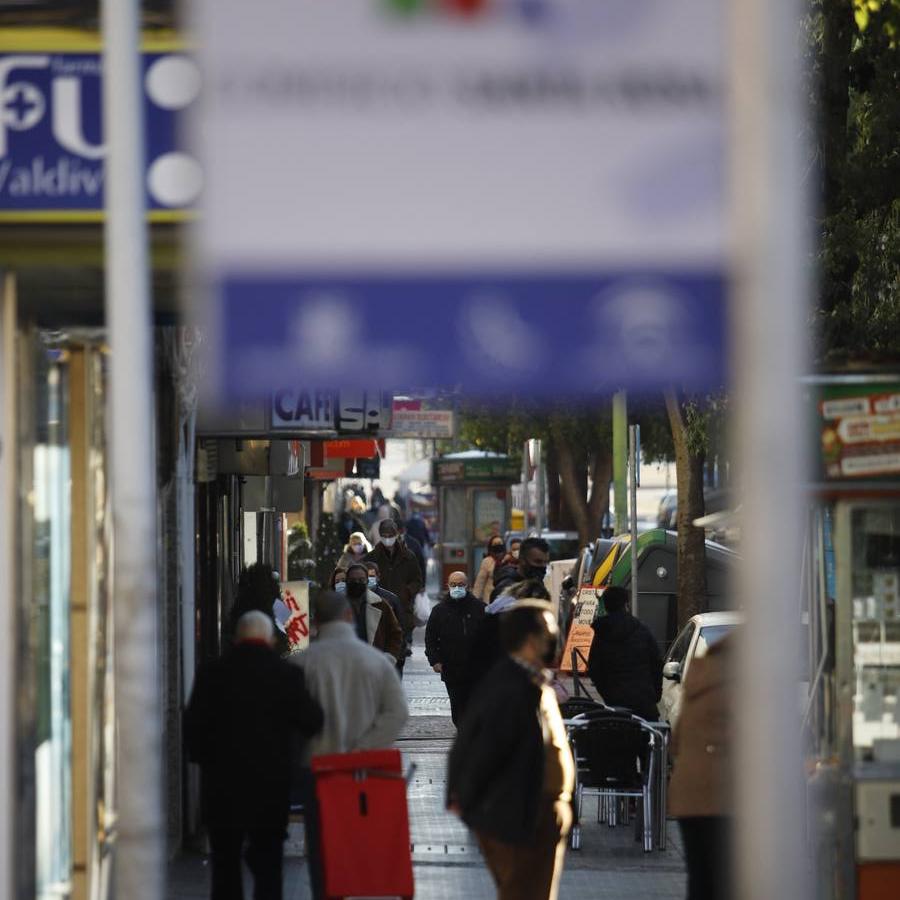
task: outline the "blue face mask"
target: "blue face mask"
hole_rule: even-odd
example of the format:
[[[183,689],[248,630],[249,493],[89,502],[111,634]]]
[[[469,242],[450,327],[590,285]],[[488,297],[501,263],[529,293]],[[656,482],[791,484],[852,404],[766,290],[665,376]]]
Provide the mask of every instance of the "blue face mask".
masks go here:
[[[335,591],[340,594],[346,593],[346,582],[342,581],[335,584]]]
[[[453,599],[461,599],[465,597],[467,592],[466,587],[462,586],[455,586],[449,588],[449,596]]]
[[[371,588],[375,588],[378,583],[378,579],[374,576],[368,576],[368,586]]]

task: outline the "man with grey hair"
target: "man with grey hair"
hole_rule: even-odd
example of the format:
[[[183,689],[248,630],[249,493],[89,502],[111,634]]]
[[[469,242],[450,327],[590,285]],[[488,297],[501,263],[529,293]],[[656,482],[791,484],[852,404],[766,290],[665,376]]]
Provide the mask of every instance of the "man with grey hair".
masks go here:
[[[304,804],[310,879],[313,897],[321,897],[321,875],[319,870],[318,817],[312,778],[308,764],[310,756],[390,747],[397,738],[408,717],[408,708],[402,686],[390,657],[360,640],[356,633],[354,612],[345,596],[323,590],[314,601],[314,614],[318,629],[317,639],[305,650],[290,656],[289,661],[304,672],[310,693],[322,706],[325,716],[324,728],[307,746],[305,764],[299,772],[300,791]]]
[[[201,766],[203,815],[208,828],[212,859],[211,900],[230,900],[243,897],[241,860],[246,843],[246,860],[253,875],[257,900],[281,900],[283,845],[288,818],[292,747],[292,738],[309,739],[323,728],[323,710],[306,689],[303,671],[279,658],[274,649],[274,627],[270,617],[259,611],[249,611],[236,622],[234,644],[224,655],[199,667],[184,718],[185,739],[190,759]]]

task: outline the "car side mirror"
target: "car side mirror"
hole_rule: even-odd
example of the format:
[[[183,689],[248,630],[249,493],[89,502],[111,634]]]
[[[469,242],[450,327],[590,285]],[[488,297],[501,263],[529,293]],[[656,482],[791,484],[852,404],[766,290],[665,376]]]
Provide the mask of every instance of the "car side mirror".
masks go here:
[[[675,661],[669,661],[664,666],[662,672],[664,678],[677,683],[681,681],[682,669],[682,663]]]

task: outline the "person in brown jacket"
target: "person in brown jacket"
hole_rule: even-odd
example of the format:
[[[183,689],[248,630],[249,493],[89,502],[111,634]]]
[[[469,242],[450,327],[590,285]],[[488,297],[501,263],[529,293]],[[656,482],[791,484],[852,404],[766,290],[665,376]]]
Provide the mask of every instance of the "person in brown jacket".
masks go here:
[[[486,548],[486,553],[479,568],[472,591],[473,595],[487,605],[490,601],[494,586],[493,575],[495,569],[506,554],[506,548],[502,538],[495,533],[489,538]]]
[[[364,559],[366,563],[373,561],[378,565],[380,573],[380,586],[395,594],[400,600],[402,615],[400,625],[403,631],[404,647],[399,660],[401,676],[407,653],[407,648],[411,646],[412,634],[416,624],[414,608],[416,596],[424,587],[420,568],[415,556],[406,546],[393,519],[387,518],[378,524],[380,541]]]
[[[682,834],[688,871],[688,900],[724,900],[731,897],[730,839],[733,804],[731,792],[732,777],[732,726],[734,699],[734,683],[731,669],[733,637],[729,636],[712,645],[704,656],[694,659],[685,682],[682,709],[672,734],[671,753],[675,758],[674,769],[669,788],[669,814],[678,819]]]
[[[364,563],[354,563],[346,571],[346,594],[353,612],[355,628],[358,636],[376,649],[384,652],[392,657],[395,664],[401,660],[404,648],[402,630],[389,604],[368,588],[368,571]]]

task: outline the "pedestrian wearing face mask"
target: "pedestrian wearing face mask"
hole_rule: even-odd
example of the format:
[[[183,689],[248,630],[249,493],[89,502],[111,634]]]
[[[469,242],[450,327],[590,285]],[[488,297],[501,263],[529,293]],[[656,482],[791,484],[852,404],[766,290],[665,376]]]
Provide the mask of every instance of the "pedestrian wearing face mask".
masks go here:
[[[546,575],[550,552],[549,544],[543,539],[536,537],[529,537],[522,542],[518,558],[514,564],[504,565],[496,569],[494,575],[494,588],[490,596],[492,604],[516,583],[527,580],[543,580]]]
[[[378,565],[372,561],[363,562],[366,567],[368,576],[367,581],[369,590],[375,593],[383,600],[389,604],[399,624],[402,616],[402,606],[397,595],[381,586],[380,581],[380,571]]]
[[[480,623],[484,616],[484,604],[468,590],[467,578],[464,572],[452,572],[448,579],[448,589],[430,615],[426,628],[425,645],[426,656],[434,671],[440,675],[449,696],[453,724],[458,726],[473,690],[474,680],[470,658]]]
[[[400,622],[403,634],[405,645],[401,662],[401,668],[412,639],[412,633],[415,627],[415,598],[424,586],[418,562],[399,536],[397,525],[391,518],[380,521],[379,528],[380,540],[373,550],[365,557],[365,563],[375,562],[380,570],[380,585],[398,596],[402,611]]]
[[[521,543],[523,542],[518,538],[512,538],[509,542],[509,549],[501,564],[502,565],[516,565],[520,555]]]
[[[571,803],[575,768],[556,697],[544,667],[555,657],[558,631],[551,605],[543,600],[518,600],[502,615],[501,633],[505,654],[473,695],[449,757],[447,806],[475,832],[485,861],[496,885],[498,900],[556,900],[572,816]]]
[[[337,565],[341,568],[346,569],[353,563],[362,561],[366,555],[371,551],[372,547],[364,534],[358,531],[351,534],[343,553],[339,559]]]
[[[494,587],[494,576],[495,570],[499,569],[506,552],[506,547],[501,537],[495,534],[491,536],[487,542],[485,555],[480,566],[473,588],[473,594],[485,604],[489,603]]]
[[[353,612],[355,633],[362,640],[391,656],[395,663],[400,660],[403,649],[402,631],[388,603],[368,588],[368,573],[364,563],[357,563],[350,566],[346,574],[346,596]]]
[[[331,590],[342,595],[346,593],[346,569],[338,565],[333,572],[330,581],[330,586]]]
[[[378,565],[374,562],[369,560],[364,563],[366,565],[368,576],[368,589],[373,592],[390,605],[392,611],[397,619],[398,623],[401,621],[403,614],[402,606],[399,599],[396,594],[386,589],[380,585],[380,573]],[[397,670],[398,674],[402,678],[403,665],[405,661],[405,656],[401,661],[397,663]]]

